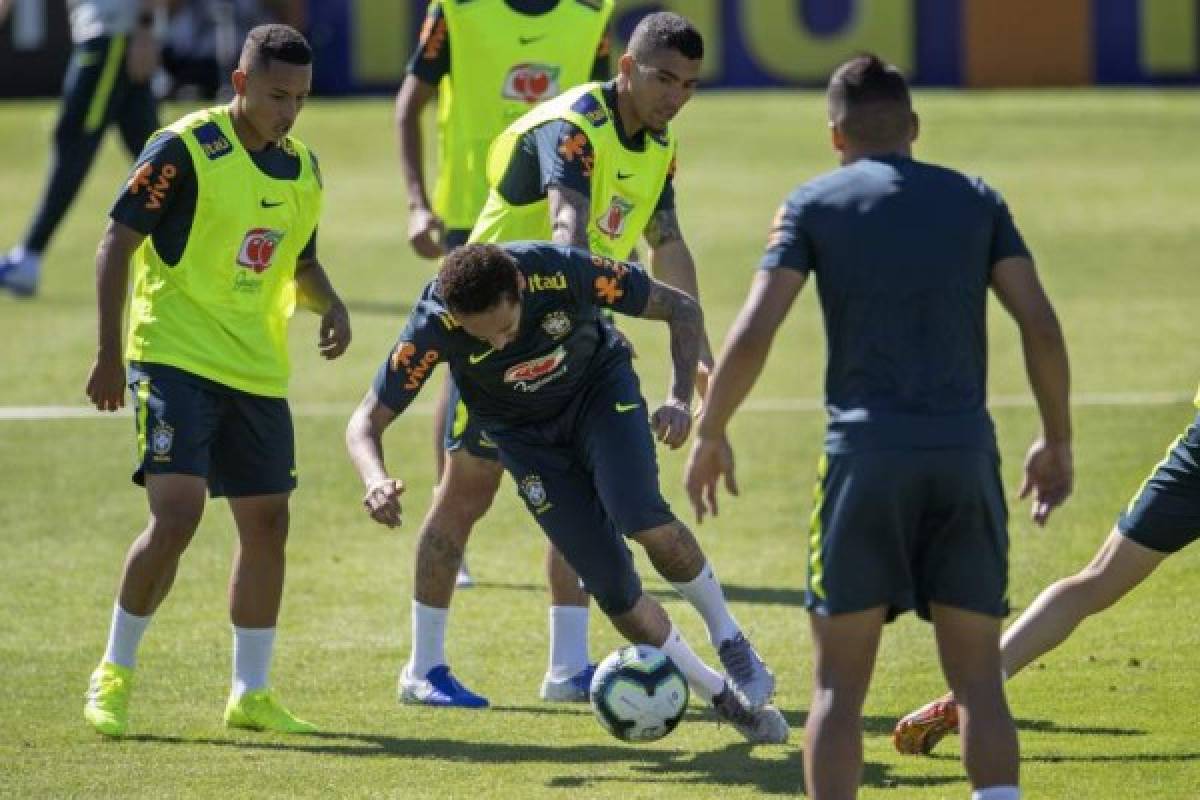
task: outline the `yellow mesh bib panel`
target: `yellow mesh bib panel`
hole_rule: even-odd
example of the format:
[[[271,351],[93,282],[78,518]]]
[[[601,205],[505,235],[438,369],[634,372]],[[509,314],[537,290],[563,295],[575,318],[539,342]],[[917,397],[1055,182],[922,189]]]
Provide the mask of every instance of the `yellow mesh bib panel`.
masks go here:
[[[594,150],[588,230],[589,250],[618,260],[627,258],[650,220],[667,178],[676,147],[674,136],[668,132],[659,137],[646,134],[644,151],[631,151],[620,142],[612,115],[606,109],[600,84],[592,83],[571,90],[531,111],[498,136],[489,154],[488,178],[491,188],[487,201],[471,236],[471,241],[492,242],[551,239],[551,222],[546,199],[520,206],[510,204],[497,189],[507,170],[522,134],[545,123],[560,119],[570,121],[581,129],[588,138]],[[584,115],[571,108],[587,94],[591,94],[597,105]]]
[[[287,325],[295,304],[294,276],[297,258],[314,232],[321,208],[321,186],[306,146],[290,136],[282,144],[299,158],[302,167],[296,180],[276,180],[261,171],[238,141],[227,108],[215,108],[190,114],[166,129],[177,133],[186,144],[197,178],[197,206],[186,246],[179,264],[168,266],[155,251],[151,237],[147,237],[131,259],[134,278],[125,355],[130,359],[175,366],[239,390],[272,397],[285,397],[290,369],[287,344]]]
[[[525,15],[512,10],[501,0],[443,0],[442,5],[450,41],[450,70],[439,86],[438,113],[438,143],[439,169],[432,206],[449,228],[471,229],[484,202],[488,191],[485,170],[488,148],[493,138],[530,108],[588,80],[598,47],[612,11],[613,0],[598,0],[593,4],[574,0],[560,0],[554,9],[542,15]]]

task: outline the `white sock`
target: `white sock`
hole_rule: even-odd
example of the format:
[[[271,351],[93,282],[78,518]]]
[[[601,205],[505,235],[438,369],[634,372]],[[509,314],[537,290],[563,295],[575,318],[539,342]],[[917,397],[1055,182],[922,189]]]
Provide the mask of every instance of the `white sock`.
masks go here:
[[[684,675],[692,689],[706,704],[710,704],[713,698],[725,688],[725,681],[722,675],[706,665],[691,648],[678,630],[673,626],[665,642],[657,646],[674,661]]]
[[[1020,792],[1018,786],[994,786],[980,789],[975,789],[972,793],[971,800],[1019,800],[1020,796]]]
[[[425,605],[413,600],[412,605],[412,648],[407,670],[410,677],[417,679],[424,679],[430,670],[446,663],[444,648],[445,635],[448,613],[448,608],[441,608]]]
[[[589,611],[588,606],[550,606],[549,611],[550,651],[547,675],[551,680],[562,681],[573,677],[588,666],[588,633]]]
[[[233,683],[232,692],[234,697],[239,697],[248,692],[268,687],[268,675],[273,652],[276,628],[245,628],[234,625],[233,629],[234,635],[233,660]]]
[[[717,648],[723,642],[737,635],[740,629],[737,623],[731,615],[720,584],[710,563],[706,562],[697,577],[686,583],[673,583],[674,588],[701,614],[707,627],[710,641]]]
[[[108,641],[103,661],[119,665],[131,669],[135,669],[137,651],[142,637],[151,619],[151,616],[135,616],[123,610],[118,603],[115,603]]]

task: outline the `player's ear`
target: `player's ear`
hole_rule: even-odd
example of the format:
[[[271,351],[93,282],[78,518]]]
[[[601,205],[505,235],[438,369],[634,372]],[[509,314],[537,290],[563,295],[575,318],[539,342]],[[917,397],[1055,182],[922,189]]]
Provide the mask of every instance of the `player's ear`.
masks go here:
[[[231,82],[235,92],[238,95],[245,95],[246,84],[247,80],[247,73],[239,67],[233,71],[231,78]]]
[[[844,152],[846,148],[846,139],[844,134],[838,125],[831,120],[828,124],[830,133],[831,146],[839,153]]]
[[[527,282],[524,274],[518,271],[516,276],[517,280],[517,285],[519,293],[525,293],[527,286]]]
[[[920,119],[916,112],[912,112],[911,116],[909,140],[910,143],[914,142],[918,139],[920,131]]]
[[[622,54],[618,61],[618,73],[628,81],[631,77],[635,62],[633,56],[627,52]]]

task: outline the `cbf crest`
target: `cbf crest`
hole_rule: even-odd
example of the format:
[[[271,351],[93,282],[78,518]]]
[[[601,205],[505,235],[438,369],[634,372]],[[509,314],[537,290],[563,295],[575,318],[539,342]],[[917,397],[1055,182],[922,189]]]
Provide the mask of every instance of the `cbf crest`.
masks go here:
[[[170,461],[170,453],[173,443],[173,427],[160,420],[150,434],[150,446],[154,461],[159,462]]]
[[[546,334],[555,339],[560,339],[568,334],[571,329],[571,321],[566,312],[559,310],[547,314],[543,319],[541,325]]]
[[[540,476],[533,474],[524,478],[521,483],[521,492],[532,507],[539,513],[547,507],[547,495]]]

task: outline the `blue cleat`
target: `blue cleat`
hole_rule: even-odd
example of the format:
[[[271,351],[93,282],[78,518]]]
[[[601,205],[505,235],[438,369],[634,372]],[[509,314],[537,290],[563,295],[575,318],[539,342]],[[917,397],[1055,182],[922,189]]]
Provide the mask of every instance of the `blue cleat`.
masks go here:
[[[553,680],[549,673],[544,678],[540,691],[541,699],[552,702],[588,702],[590,686],[596,670],[596,664],[590,664],[571,677],[561,680]]]
[[[37,292],[40,274],[40,258],[36,255],[22,249],[15,248],[0,258],[0,287],[8,290],[18,297],[33,297]]]
[[[413,678],[409,673],[407,665],[401,672],[398,684],[398,694],[400,702],[404,703],[440,707],[451,707],[481,709],[489,706],[488,700],[466,688],[452,675],[448,666],[439,664],[428,672],[424,679]]]

